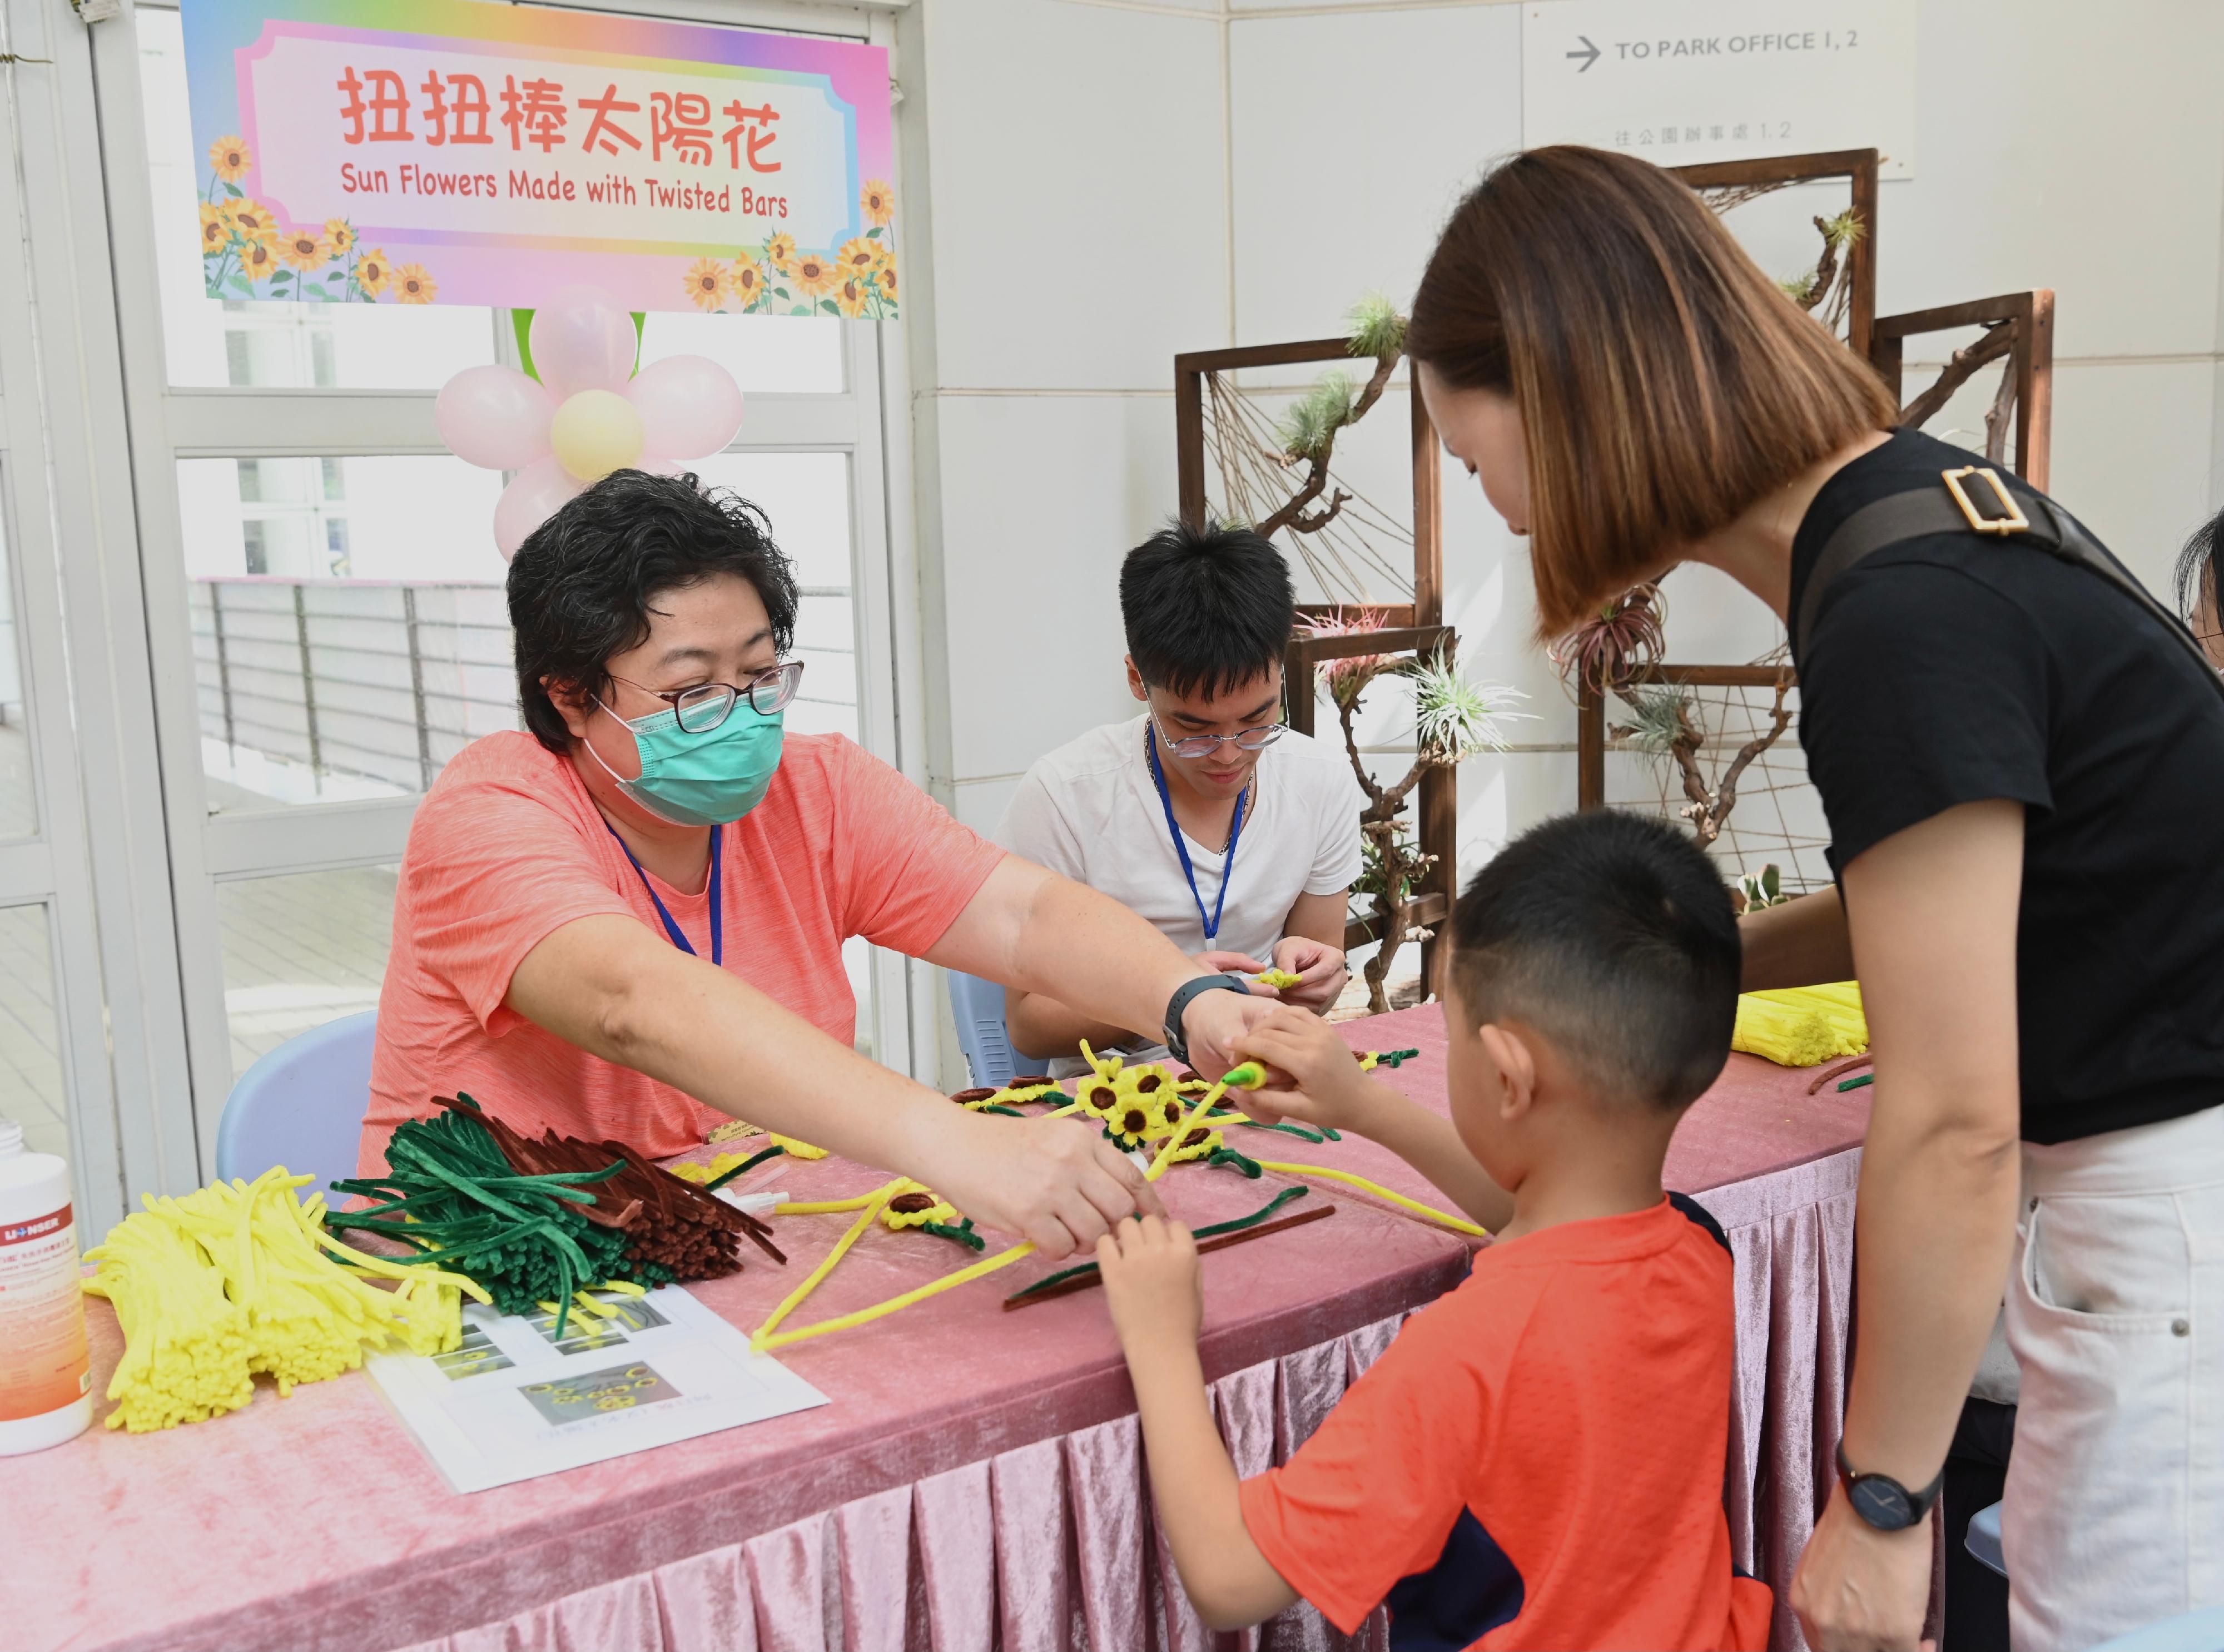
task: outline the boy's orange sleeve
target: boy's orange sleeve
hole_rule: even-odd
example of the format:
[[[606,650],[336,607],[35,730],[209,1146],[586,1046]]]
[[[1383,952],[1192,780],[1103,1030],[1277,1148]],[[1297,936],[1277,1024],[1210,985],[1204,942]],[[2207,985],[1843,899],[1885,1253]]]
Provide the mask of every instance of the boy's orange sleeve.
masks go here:
[[[1457,1298],[1471,1293],[1473,1282],[1409,1320],[1390,1348],[1350,1390],[1286,1465],[1243,1482],[1239,1491],[1246,1529],[1263,1555],[1286,1582],[1347,1635],[1354,1633],[1401,1578],[1426,1569],[1437,1560],[1465,1503],[1467,1488],[1488,1450],[1493,1407],[1488,1379],[1475,1358],[1475,1317]]]

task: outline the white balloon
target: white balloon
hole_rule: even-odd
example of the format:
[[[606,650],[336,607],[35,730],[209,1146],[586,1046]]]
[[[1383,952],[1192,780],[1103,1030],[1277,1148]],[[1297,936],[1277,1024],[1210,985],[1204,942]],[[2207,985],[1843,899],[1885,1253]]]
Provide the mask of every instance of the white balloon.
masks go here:
[[[452,377],[440,390],[434,408],[436,430],[449,450],[471,465],[491,469],[522,470],[551,453],[550,427],[558,403],[546,388],[514,367],[490,364],[469,368]]]
[[[527,538],[568,501],[584,491],[586,484],[573,478],[552,454],[518,473],[504,490],[494,512],[494,529],[497,548],[505,560],[512,560]]]
[[[715,361],[699,355],[679,355],[642,367],[624,394],[641,415],[643,452],[659,458],[683,460],[704,458],[721,451],[733,440],[743,417],[743,396],[730,373]]]

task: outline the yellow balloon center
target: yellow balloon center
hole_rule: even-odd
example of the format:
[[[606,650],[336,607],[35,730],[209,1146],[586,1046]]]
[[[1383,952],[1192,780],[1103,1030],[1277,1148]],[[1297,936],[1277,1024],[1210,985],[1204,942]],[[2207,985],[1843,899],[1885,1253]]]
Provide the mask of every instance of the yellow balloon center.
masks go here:
[[[635,465],[643,453],[643,425],[639,413],[625,397],[608,389],[596,389],[577,392],[558,407],[549,432],[553,453],[566,472],[582,482],[592,483],[615,471]]]

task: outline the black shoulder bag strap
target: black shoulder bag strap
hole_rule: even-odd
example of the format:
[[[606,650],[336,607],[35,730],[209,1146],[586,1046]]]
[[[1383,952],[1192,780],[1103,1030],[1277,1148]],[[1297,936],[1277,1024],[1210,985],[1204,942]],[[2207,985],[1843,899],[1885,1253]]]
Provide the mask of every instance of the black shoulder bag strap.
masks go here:
[[[2201,666],[2202,676],[2224,697],[2224,680],[2182,620],[2156,598],[2066,512],[2041,493],[2012,491],[1993,467],[1972,465],[1943,471],[1940,490],[1918,489],[1874,501],[1849,515],[1826,542],[1807,581],[1791,628],[1795,661],[1803,656],[1823,593],[1836,578],[1874,553],[1912,537],[1963,531],[2037,546],[2101,578],[2146,610]],[[1988,485],[1974,496],[1963,484],[1971,478]]]

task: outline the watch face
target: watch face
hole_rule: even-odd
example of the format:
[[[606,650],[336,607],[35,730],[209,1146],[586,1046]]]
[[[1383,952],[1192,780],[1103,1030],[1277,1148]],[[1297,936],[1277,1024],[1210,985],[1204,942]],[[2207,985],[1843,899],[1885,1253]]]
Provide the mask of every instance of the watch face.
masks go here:
[[[1904,1529],[1913,1523],[1912,1511],[1905,1491],[1885,1476],[1864,1476],[1852,1480],[1848,1491],[1856,1513],[1873,1529],[1888,1531]]]

